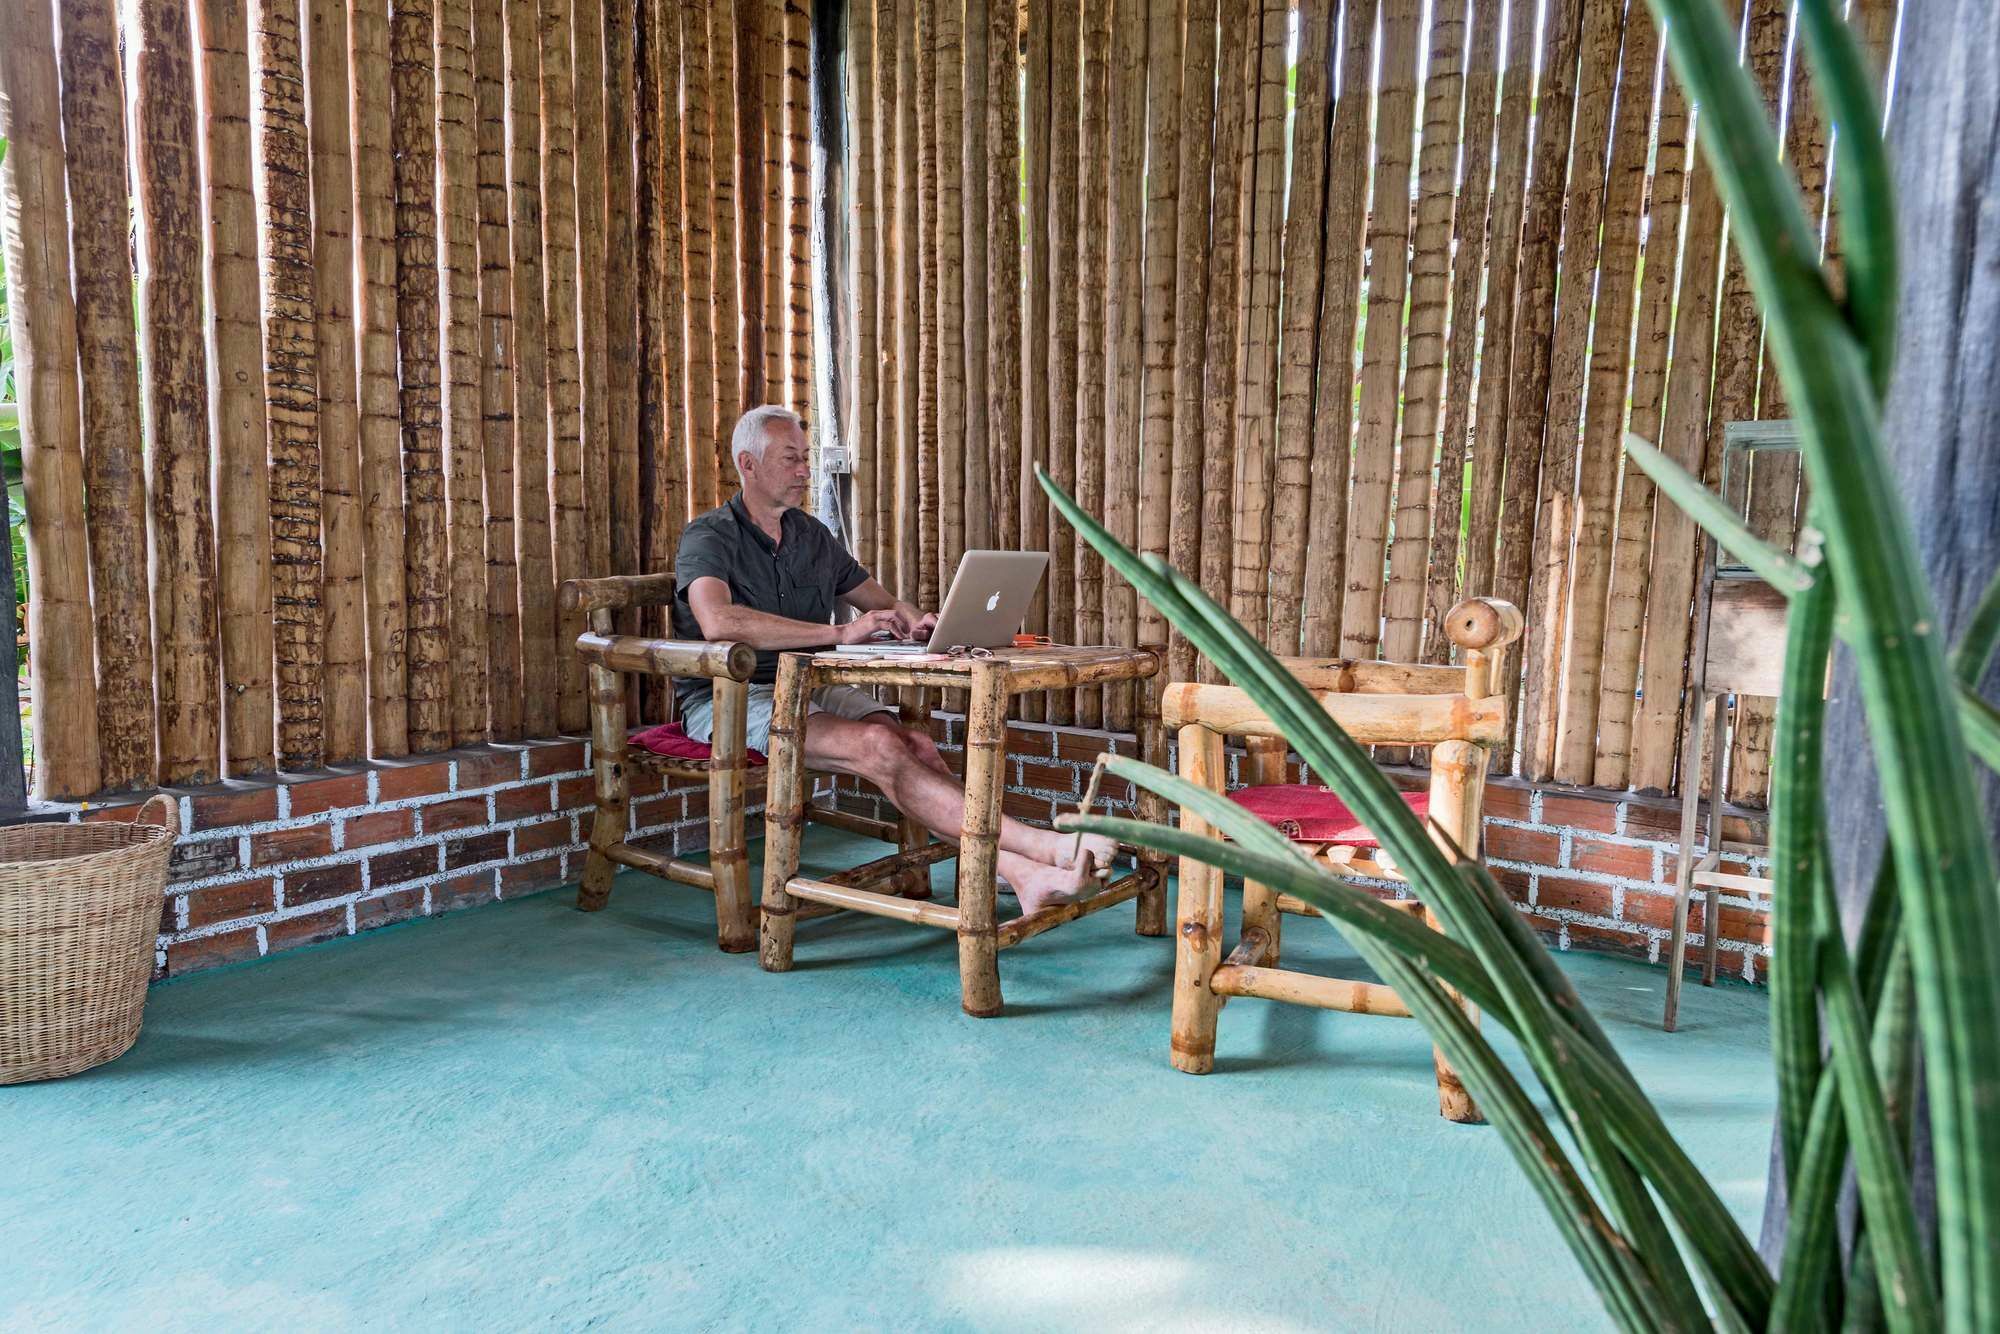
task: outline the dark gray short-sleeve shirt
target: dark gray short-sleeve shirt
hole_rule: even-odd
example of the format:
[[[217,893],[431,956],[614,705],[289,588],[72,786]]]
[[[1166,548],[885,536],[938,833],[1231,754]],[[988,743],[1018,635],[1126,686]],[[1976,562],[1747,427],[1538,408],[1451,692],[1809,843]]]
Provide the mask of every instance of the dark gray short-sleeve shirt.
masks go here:
[[[752,519],[739,493],[726,505],[695,518],[684,531],[677,549],[672,631],[676,639],[704,639],[688,599],[688,589],[697,578],[712,577],[725,581],[735,603],[789,619],[830,624],[838,598],[866,581],[869,575],[822,522],[798,508],[788,509],[781,518],[782,542],[775,543]],[[775,680],[778,652],[758,652],[754,683],[769,684]],[[679,681],[676,693],[682,698],[707,691],[706,681]]]

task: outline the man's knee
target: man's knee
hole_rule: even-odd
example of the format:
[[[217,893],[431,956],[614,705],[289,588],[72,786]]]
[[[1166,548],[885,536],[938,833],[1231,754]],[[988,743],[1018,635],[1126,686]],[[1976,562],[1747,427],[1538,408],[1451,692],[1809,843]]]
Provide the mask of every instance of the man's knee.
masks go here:
[[[911,753],[904,739],[903,730],[899,724],[881,715],[863,722],[860,737],[860,759],[870,772],[881,774],[892,773],[908,762]]]

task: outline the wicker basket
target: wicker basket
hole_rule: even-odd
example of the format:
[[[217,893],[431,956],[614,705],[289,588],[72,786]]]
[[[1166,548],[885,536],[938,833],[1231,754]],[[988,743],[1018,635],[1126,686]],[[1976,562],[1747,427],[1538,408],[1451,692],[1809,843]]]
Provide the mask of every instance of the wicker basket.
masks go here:
[[[173,804],[167,797],[150,797],[131,822],[42,823],[0,828],[0,1085],[69,1076],[120,1056],[137,1038],[153,961],[168,861],[175,839]]]

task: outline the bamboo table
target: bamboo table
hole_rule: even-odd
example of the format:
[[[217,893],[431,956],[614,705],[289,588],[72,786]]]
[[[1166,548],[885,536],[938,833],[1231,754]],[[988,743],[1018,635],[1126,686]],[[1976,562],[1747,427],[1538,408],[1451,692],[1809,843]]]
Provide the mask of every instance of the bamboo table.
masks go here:
[[[1002,1009],[997,953],[1048,930],[1136,897],[1136,932],[1164,936],[1166,857],[1141,849],[1137,868],[1085,898],[996,923],[996,866],[1004,789],[1008,703],[1013,695],[1130,680],[1143,682],[1138,730],[1144,760],[1163,768],[1166,755],[1159,705],[1159,654],[1149,649],[1047,647],[993,650],[990,656],[931,661],[790,652],[780,659],[771,725],[760,943],[760,963],[767,972],[790,970],[800,902],[868,913],[955,932],[958,940],[963,1009],[974,1017],[995,1017]],[[804,735],[811,692],[831,684],[899,687],[905,722],[927,719],[926,690],[961,689],[967,692],[965,816],[961,839],[907,850],[823,880],[797,874],[805,809]],[[870,887],[957,855],[956,906],[914,901]],[[1141,818],[1164,820],[1164,802],[1143,791],[1139,796]]]

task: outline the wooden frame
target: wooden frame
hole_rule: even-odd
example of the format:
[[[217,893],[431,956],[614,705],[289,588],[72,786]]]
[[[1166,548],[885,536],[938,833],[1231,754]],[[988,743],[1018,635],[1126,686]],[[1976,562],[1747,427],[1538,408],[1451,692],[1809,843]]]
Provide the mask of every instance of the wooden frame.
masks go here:
[[[1430,819],[1435,838],[1450,852],[1478,857],[1488,751],[1508,743],[1506,699],[1498,693],[1499,666],[1507,646],[1522,633],[1522,614],[1506,601],[1468,598],[1450,610],[1443,629],[1462,652],[1457,668],[1332,659],[1285,659],[1287,667],[1316,693],[1321,706],[1359,742],[1431,746]],[[1356,1013],[1408,1017],[1408,1007],[1387,985],[1303,973],[1279,967],[1283,914],[1318,915],[1302,901],[1254,882],[1245,882],[1240,939],[1225,955],[1223,944],[1223,872],[1212,865],[1184,856],[1179,867],[1171,1062],[1179,1070],[1197,1074],[1212,1072],[1219,1013],[1230,997],[1253,997]],[[1163,694],[1164,725],[1178,727],[1180,776],[1219,793],[1226,789],[1225,739],[1245,739],[1244,777],[1252,784],[1282,783],[1286,752],[1281,735],[1244,692],[1225,686],[1176,685]],[[1338,875],[1399,882],[1405,877],[1384,855],[1338,844],[1306,845]],[[1461,1123],[1483,1119],[1441,1051],[1434,1056],[1442,1116]],[[1183,808],[1181,827],[1197,834],[1216,833],[1204,820]],[[1394,903],[1436,925],[1436,919],[1418,901]]]
[[[917,662],[789,652],[781,658],[772,725],[761,926],[761,963],[766,972],[789,972],[793,963],[795,921],[816,906],[854,910],[954,932],[958,939],[962,1008],[974,1017],[992,1017],[1003,1011],[997,953],[1063,924],[1136,898],[1136,932],[1149,937],[1165,934],[1165,856],[1141,849],[1137,868],[1083,899],[998,923],[996,867],[1005,783],[1008,700],[1015,695],[1123,681],[1158,683],[1162,654],[1151,649],[1055,647],[994,650],[989,657]],[[906,723],[925,717],[924,690],[965,689],[968,693],[964,817],[960,840],[913,848],[906,834],[902,853],[823,881],[797,874],[802,823],[813,813],[805,798],[803,744],[811,692],[828,684],[898,687],[904,691]],[[914,903],[872,888],[913,868],[954,857],[959,860],[955,906]],[[1146,761],[1164,763],[1157,683],[1142,692],[1138,732]],[[1141,818],[1162,820],[1164,802],[1141,793]]]
[[[613,625],[616,611],[665,604],[674,596],[671,575],[641,575],[565,581],[561,595],[563,611],[586,615],[590,629],[577,638],[577,655],[587,668],[596,808],[576,906],[584,912],[605,908],[619,867],[628,867],[714,894],[719,949],[742,954],[756,947],[757,926],[748,873],[745,809],[749,795],[775,768],[751,769],[745,748],[748,681],[755,669],[755,651],[743,643],[666,640],[618,635]],[[704,677],[714,682],[713,755],[707,760],[681,760],[628,749],[625,673],[639,673],[663,680]],[[670,779],[705,780],[709,788],[709,845],[706,864],[688,861],[630,843],[630,770],[635,767],[651,768]],[[806,818],[895,843],[902,833],[898,824],[807,804]]]

